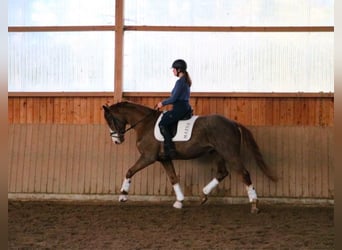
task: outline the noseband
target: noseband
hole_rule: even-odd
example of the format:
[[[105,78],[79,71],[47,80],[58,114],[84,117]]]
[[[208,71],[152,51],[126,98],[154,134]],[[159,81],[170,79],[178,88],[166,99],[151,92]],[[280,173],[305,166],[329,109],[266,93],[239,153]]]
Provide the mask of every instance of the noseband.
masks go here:
[[[114,138],[119,138],[125,135],[123,134],[125,133],[121,133],[119,132],[120,133],[113,131],[111,131],[110,134],[111,137]]]

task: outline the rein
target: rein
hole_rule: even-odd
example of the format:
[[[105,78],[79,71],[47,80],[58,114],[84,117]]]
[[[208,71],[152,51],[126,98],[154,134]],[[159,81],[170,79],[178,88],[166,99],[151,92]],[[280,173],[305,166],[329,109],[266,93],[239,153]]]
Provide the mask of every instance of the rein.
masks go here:
[[[132,125],[128,128],[126,129],[122,132],[119,131],[119,133],[123,135],[127,132],[135,127],[140,123],[142,122],[151,115],[155,113],[152,110],[151,113],[150,113],[145,116],[140,120],[136,122],[136,123]],[[109,134],[113,137],[115,137],[114,134],[115,136],[116,132],[112,132]]]
[[[124,129],[126,130],[122,133],[124,134],[128,131],[132,129],[138,125],[138,124],[142,122],[151,115],[155,113],[152,111],[150,112],[152,113],[150,113],[144,117],[140,120],[138,121],[134,124],[129,127],[130,128]]]

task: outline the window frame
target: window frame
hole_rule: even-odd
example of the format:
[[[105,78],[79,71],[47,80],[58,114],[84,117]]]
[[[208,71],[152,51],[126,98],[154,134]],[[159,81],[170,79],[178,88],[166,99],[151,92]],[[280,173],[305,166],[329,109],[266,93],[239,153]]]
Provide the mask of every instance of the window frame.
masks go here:
[[[113,96],[115,101],[120,101],[126,96],[165,96],[166,92],[151,93],[131,92],[127,93],[123,92],[123,59],[124,37],[125,31],[133,31],[137,32],[142,31],[185,32],[334,32],[334,26],[156,26],[134,25],[125,25],[124,20],[124,4],[125,0],[116,0],[115,5],[115,20],[114,25],[74,26],[8,26],[8,32],[54,32],[67,31],[71,32],[76,31],[111,31],[115,32],[114,59],[114,92],[38,92],[8,92],[8,96],[15,97],[23,96],[27,97],[42,96],[46,97],[55,96]],[[328,97],[332,97],[334,92],[309,93],[307,92],[293,93],[288,93],[284,92],[278,93],[248,92],[250,93],[222,92],[217,93],[210,92],[206,93],[192,93],[192,96],[213,96],[258,97]]]

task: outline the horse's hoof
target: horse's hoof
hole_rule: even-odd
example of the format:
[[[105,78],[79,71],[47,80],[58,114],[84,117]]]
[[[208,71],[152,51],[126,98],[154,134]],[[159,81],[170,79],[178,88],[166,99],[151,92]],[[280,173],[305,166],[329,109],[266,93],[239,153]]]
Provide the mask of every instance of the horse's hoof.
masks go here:
[[[202,194],[201,197],[201,203],[200,204],[202,205],[207,202],[208,198],[208,196],[204,194]]]
[[[126,202],[128,200],[127,195],[120,195],[119,198],[119,202]]]
[[[257,214],[261,211],[257,208],[252,208],[251,211],[252,214]]]
[[[174,201],[173,207],[179,209],[180,209],[184,206],[183,205],[182,201],[176,201],[175,203]]]
[[[251,204],[251,212],[252,214],[256,214],[260,212],[259,208],[257,207],[258,201],[259,200],[253,200]]]

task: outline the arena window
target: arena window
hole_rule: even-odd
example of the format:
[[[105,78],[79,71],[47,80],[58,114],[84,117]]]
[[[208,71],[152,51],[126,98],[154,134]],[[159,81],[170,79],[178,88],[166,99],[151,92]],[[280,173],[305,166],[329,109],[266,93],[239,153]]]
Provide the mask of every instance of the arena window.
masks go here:
[[[257,0],[253,1],[189,0],[126,0],[84,1],[74,0],[52,1],[34,0],[26,1],[22,0],[8,2],[9,34],[8,70],[9,92],[102,92],[115,93],[120,95],[124,92],[160,92],[169,91],[175,80],[170,72],[170,65],[175,58],[183,58],[189,63],[189,72],[194,80],[192,92],[334,92],[333,54],[334,40],[334,1],[316,1],[295,0],[277,1]]]

